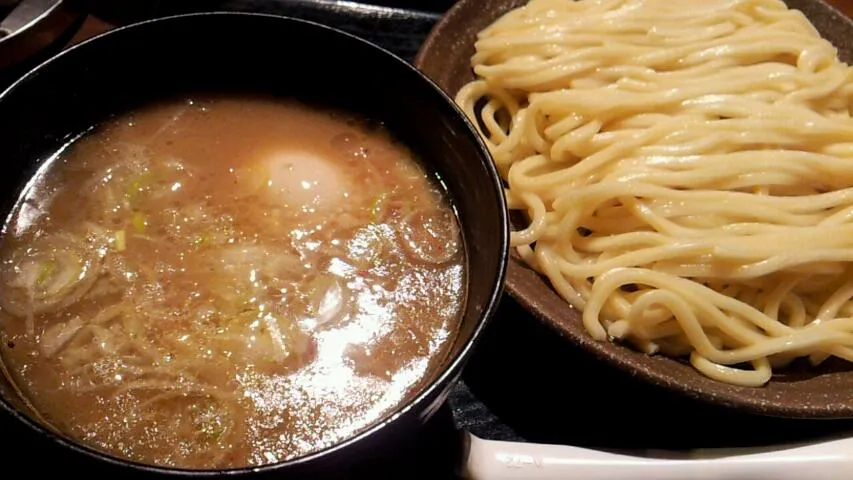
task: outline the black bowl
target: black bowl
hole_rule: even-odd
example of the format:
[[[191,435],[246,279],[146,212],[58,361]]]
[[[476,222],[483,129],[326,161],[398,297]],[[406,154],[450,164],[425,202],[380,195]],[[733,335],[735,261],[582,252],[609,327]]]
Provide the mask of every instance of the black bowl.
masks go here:
[[[0,404],[6,412],[65,447],[98,460],[107,469],[185,476],[273,474],[277,477],[335,472],[412,434],[441,406],[500,298],[508,253],[508,224],[500,180],[484,147],[472,126],[444,93],[410,65],[376,46],[340,31],[300,20],[258,14],[210,13],[163,18],[108,32],[56,56],[30,72],[0,96],[0,117],[3,121],[0,151],[5,173],[0,180],[2,212],[9,212],[20,192],[41,161],[77,135],[110,116],[151,101],[183,93],[214,92],[250,92],[285,96],[349,110],[383,122],[393,134],[416,152],[429,170],[439,174],[458,212],[468,257],[468,296],[460,331],[450,354],[437,376],[415,397],[369,429],[330,448],[291,461],[252,469],[219,470],[185,470],[146,466],[101,453],[54,432],[39,423],[5,380],[0,380]]]

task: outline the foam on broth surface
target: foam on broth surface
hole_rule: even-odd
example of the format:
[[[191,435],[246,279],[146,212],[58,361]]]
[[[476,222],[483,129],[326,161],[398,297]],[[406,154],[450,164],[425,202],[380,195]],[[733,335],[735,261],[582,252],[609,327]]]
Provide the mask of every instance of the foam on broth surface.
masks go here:
[[[295,102],[250,97],[214,97],[166,102],[115,118],[73,143],[36,176],[7,222],[0,248],[0,333],[6,370],[39,412],[61,431],[93,447],[145,463],[193,468],[236,467],[266,464],[299,456],[339,442],[372,424],[416,391],[447,354],[460,319],[465,296],[464,252],[455,217],[443,193],[406,150],[384,131],[350,114],[314,109]]]

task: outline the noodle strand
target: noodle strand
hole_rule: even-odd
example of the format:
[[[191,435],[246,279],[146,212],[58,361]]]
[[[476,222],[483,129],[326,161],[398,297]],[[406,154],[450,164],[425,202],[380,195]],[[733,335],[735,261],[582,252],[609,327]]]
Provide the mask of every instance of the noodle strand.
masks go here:
[[[675,3],[662,0],[535,0],[503,16],[479,34],[471,66],[477,78],[459,91],[455,100],[480,130],[507,185],[508,208],[525,213],[528,223],[512,233],[512,242],[525,262],[546,277],[560,296],[583,313],[583,324],[595,340],[625,340],[645,352],[687,357],[694,368],[717,381],[752,387],[764,385],[776,369],[804,356],[814,365],[830,357],[853,360],[853,70],[838,59],[836,49],[819,35],[802,13],[777,0],[687,0]]]

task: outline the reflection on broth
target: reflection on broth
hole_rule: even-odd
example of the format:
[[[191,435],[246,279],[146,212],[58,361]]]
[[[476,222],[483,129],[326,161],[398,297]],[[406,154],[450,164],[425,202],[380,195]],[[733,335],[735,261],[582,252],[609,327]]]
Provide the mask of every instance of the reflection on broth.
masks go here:
[[[194,468],[237,467],[282,461],[329,446],[369,426],[413,394],[447,354],[460,319],[465,290],[464,252],[455,216],[439,188],[403,148],[383,130],[354,116],[266,98],[213,97],[164,103],[119,117],[75,142],[36,177],[6,223],[1,248],[0,332],[3,358],[9,374],[44,418],[64,433],[98,449],[145,463]]]

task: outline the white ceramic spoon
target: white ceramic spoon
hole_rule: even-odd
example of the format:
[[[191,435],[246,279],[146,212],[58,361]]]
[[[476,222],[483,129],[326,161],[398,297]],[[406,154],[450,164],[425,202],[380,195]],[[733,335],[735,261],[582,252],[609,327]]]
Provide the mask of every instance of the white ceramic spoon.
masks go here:
[[[744,480],[853,480],[853,438],[832,439],[806,444],[778,446],[770,448],[695,450],[682,456],[686,458],[670,459],[635,456],[567,446],[519,443],[485,440],[467,433],[468,450],[464,467],[466,477],[475,480]]]

